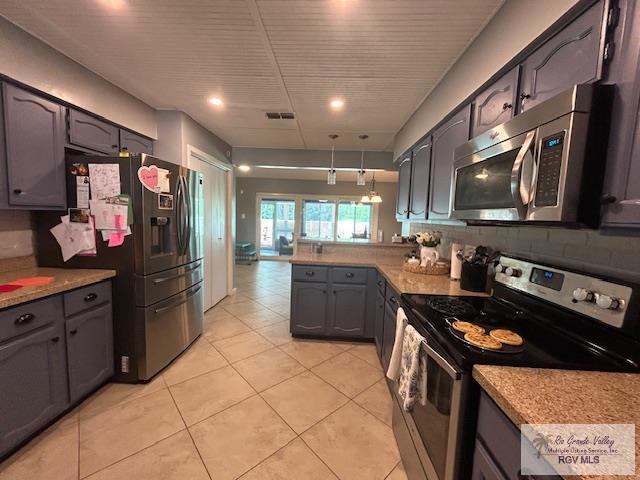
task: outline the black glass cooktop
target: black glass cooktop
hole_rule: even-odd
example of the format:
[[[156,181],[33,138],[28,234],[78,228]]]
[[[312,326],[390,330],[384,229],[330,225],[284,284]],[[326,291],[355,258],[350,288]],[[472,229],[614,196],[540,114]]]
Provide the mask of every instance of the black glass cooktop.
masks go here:
[[[474,364],[482,364],[587,370],[620,371],[638,371],[640,361],[598,344],[578,333],[566,330],[561,326],[576,319],[564,318],[562,312],[553,312],[540,305],[520,305],[496,298],[435,296],[412,294],[402,294],[403,307],[410,321],[427,340],[431,347],[452,360],[463,370],[470,370]],[[464,341],[463,336],[451,328],[451,322],[457,319],[472,322],[484,328],[487,333],[493,329],[504,328],[518,333],[524,340],[523,346],[515,348],[507,347],[497,351],[479,348]],[[598,332],[600,339],[604,333]]]

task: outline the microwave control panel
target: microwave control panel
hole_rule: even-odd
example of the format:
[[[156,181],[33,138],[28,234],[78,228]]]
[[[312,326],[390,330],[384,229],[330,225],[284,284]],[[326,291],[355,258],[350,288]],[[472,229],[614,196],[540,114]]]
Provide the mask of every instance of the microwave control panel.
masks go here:
[[[535,196],[535,206],[543,207],[546,206],[554,206],[558,204],[558,192],[563,153],[565,132],[560,132],[556,134],[548,136],[542,139],[541,145]]]

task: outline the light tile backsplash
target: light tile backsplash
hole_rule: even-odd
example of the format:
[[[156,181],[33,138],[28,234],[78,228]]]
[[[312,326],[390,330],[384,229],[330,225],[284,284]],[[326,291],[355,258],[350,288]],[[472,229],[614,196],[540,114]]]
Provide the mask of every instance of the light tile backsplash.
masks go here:
[[[24,211],[0,210],[0,259],[27,256],[34,254],[33,237],[33,223],[30,211]]]
[[[444,240],[441,249],[441,254],[450,257],[450,245],[452,241],[460,242],[469,245],[487,245],[504,252],[532,260],[610,276],[637,282],[640,282],[640,237],[604,235],[597,231],[525,226],[498,227],[494,226],[459,226],[413,223],[405,225],[403,232],[407,231],[413,233],[421,231],[436,230],[442,231]]]

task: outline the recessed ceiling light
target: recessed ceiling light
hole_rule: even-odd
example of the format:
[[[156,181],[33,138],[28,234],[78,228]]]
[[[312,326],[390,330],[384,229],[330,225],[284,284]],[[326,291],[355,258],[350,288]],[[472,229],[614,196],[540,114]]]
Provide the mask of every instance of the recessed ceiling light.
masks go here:
[[[344,106],[344,100],[339,98],[335,98],[330,101],[330,107],[334,110],[341,110]]]
[[[251,170],[251,167],[248,165],[240,165],[239,164],[238,169],[243,172],[247,172]]]
[[[209,103],[213,105],[218,107],[223,106],[224,103],[222,99],[218,97],[213,97],[209,99]]]
[[[98,0],[101,4],[109,8],[116,10],[120,9],[124,7],[126,3],[125,0]]]

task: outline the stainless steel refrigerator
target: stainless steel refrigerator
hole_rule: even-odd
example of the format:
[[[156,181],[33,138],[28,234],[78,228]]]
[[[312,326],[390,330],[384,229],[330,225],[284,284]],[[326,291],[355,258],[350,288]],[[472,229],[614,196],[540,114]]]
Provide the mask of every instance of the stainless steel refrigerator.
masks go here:
[[[132,234],[125,237],[122,246],[109,247],[98,231],[96,256],[75,256],[63,263],[60,249],[49,229],[60,221],[60,212],[41,212],[37,214],[37,253],[39,265],[75,268],[105,268],[118,270],[113,283],[115,380],[125,382],[143,382],[149,380],[172,361],[203,332],[203,248],[202,244],[203,204],[203,179],[201,173],[143,154],[126,157],[112,157],[81,155],[70,155],[66,158],[68,207],[78,206],[77,182],[78,169],[91,164],[119,164],[120,193],[130,195],[133,213]],[[144,187],[138,177],[140,167],[153,165],[167,172],[168,184],[161,200],[158,193]]]

